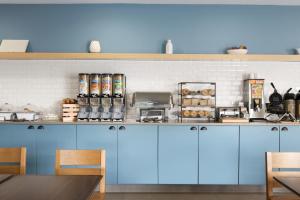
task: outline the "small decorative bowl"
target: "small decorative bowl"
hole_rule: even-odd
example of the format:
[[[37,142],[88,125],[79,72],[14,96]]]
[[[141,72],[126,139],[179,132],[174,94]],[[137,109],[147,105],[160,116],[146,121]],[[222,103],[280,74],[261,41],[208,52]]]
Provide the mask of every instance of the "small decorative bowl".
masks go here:
[[[228,54],[239,55],[244,55],[248,53],[248,49],[228,49],[227,52]]]

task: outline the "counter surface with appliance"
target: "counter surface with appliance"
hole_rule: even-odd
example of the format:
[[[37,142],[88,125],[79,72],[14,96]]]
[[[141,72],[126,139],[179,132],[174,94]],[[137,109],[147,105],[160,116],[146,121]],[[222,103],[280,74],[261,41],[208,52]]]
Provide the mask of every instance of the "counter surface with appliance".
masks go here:
[[[193,123],[187,123],[189,122],[182,123],[175,120],[174,121],[170,120],[168,122],[156,123],[150,123],[138,122],[133,119],[131,120],[126,120],[122,122],[86,122],[82,121],[74,122],[50,121],[45,121],[41,120],[37,121],[28,121],[20,122],[6,121],[0,122],[0,126],[1,124],[22,125],[38,125],[42,124],[49,125],[98,125],[142,125],[140,126],[147,125],[163,126],[168,125],[177,125],[175,126],[182,125],[187,125],[193,126],[193,125],[197,126],[214,125],[229,126],[236,125],[241,126],[246,125],[244,126],[254,125],[252,126],[261,125],[293,125],[297,126],[298,124],[300,127],[300,122],[270,122],[266,121],[256,122],[238,123],[240,122],[232,123],[213,122]]]

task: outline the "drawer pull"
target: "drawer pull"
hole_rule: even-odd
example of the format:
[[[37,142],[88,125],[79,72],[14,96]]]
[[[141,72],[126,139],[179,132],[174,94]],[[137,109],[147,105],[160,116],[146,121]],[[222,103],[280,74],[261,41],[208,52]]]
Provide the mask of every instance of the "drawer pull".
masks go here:
[[[276,127],[272,127],[271,131],[278,131],[278,128]]]
[[[44,126],[40,126],[42,125],[38,126],[37,130],[38,129],[41,130],[45,129]]]
[[[31,125],[27,127],[29,128],[27,129],[33,130],[34,128],[35,127]]]
[[[281,131],[285,132],[289,130],[288,129],[287,127],[282,127]]]
[[[125,126],[121,126],[120,125],[119,130],[125,131],[123,130],[126,130]]]
[[[115,126],[110,126],[109,129],[110,130],[112,131],[116,129]]]
[[[192,131],[196,131],[197,129],[198,128],[194,126],[189,129]]]
[[[201,129],[199,130],[203,131],[207,131],[207,127],[201,127]]]

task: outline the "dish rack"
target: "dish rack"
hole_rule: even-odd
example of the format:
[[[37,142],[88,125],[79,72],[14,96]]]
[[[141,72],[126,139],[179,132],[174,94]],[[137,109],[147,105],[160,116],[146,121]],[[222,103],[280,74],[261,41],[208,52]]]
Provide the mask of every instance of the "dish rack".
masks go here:
[[[180,108],[178,116],[178,121],[182,123],[185,122],[210,122],[215,121],[216,117],[216,83],[212,82],[180,82],[178,85],[178,104]]]

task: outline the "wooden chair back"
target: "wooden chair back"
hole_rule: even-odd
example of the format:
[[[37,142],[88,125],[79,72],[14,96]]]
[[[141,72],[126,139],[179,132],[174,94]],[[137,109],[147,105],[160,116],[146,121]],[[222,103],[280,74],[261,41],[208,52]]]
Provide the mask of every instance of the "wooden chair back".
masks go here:
[[[26,173],[26,148],[24,147],[20,147],[22,148],[0,148],[0,174],[6,174],[21,175],[25,175]]]
[[[300,171],[287,171],[283,169],[300,169],[300,152],[266,152],[266,178],[267,200],[271,200],[274,196],[273,190],[276,188],[280,188],[282,186],[273,178],[274,176],[278,177],[282,176],[283,177],[300,177]],[[275,171],[272,169],[282,169],[279,171]]]
[[[105,150],[56,150],[56,165],[55,167],[56,175],[100,175],[103,177],[102,178],[99,185],[100,187],[100,193],[105,193],[105,178],[106,166],[105,162],[106,158],[105,154]],[[77,166],[81,166],[79,167],[77,169]],[[73,167],[76,166],[76,168]],[[93,168],[90,167],[93,166]],[[85,168],[83,167],[86,166]]]

